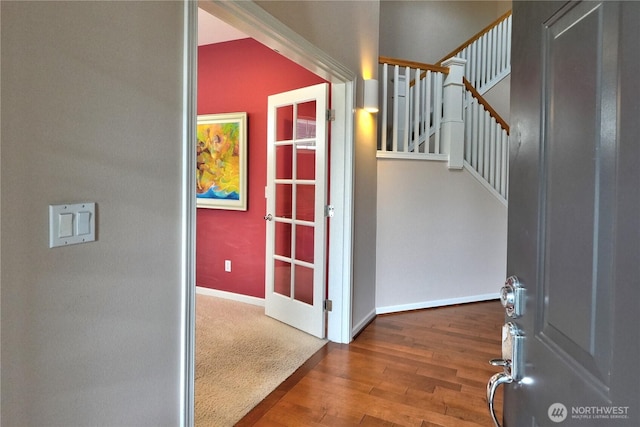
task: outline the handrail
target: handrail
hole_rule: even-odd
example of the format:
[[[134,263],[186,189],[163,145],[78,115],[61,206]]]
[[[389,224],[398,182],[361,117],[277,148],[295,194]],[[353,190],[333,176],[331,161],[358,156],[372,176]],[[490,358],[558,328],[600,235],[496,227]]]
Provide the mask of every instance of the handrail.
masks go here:
[[[508,136],[510,131],[509,125],[506,122],[495,110],[482,95],[480,95],[473,85],[465,78],[463,76],[463,82],[466,89],[470,92],[472,96],[478,100],[478,101],[485,109],[496,121],[506,132]]]
[[[439,65],[446,60],[455,56],[460,52],[487,33],[494,27],[507,18],[511,15],[512,11],[509,10],[494,21],[475,35],[462,44],[457,48],[448,54],[435,64]]]
[[[388,57],[380,56],[379,59],[379,64],[384,64],[395,65],[413,68],[418,68],[424,71],[429,71],[440,72],[444,74],[449,74],[449,68],[438,65],[429,64],[417,62]]]

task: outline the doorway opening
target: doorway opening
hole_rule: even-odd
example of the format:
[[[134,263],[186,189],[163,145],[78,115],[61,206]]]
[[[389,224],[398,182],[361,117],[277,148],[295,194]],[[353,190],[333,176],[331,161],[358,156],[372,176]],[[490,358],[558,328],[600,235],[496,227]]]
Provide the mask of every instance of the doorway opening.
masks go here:
[[[195,175],[195,130],[197,111],[196,103],[197,13],[198,7],[242,31],[254,39],[330,82],[332,103],[335,119],[331,124],[330,201],[335,213],[330,222],[328,272],[329,292],[328,297],[333,303],[333,310],[327,314],[327,339],[345,344],[351,341],[351,316],[353,201],[353,113],[356,75],[299,36],[252,2],[208,2],[185,2],[185,102],[184,115],[186,144],[184,158],[184,177],[185,205],[183,226],[185,238],[183,257],[185,264],[183,279],[183,375],[182,382],[184,393],[182,412],[184,425],[191,425],[193,420],[193,401],[195,334],[194,312],[195,308],[195,202],[192,192]]]

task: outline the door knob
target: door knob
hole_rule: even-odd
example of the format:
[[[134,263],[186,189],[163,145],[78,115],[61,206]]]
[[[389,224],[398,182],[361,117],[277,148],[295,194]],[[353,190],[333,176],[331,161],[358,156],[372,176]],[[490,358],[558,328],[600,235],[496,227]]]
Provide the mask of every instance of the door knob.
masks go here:
[[[272,214],[268,214],[264,216],[264,219],[268,221],[272,221],[273,217]]]

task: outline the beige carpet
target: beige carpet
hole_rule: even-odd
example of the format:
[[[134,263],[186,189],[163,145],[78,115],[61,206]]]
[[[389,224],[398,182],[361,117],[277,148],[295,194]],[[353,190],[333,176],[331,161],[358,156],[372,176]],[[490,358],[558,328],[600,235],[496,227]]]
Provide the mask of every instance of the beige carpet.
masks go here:
[[[231,427],[289,376],[311,356],[324,345],[327,341],[318,339],[266,316],[262,307],[199,294],[196,297],[196,355],[195,378],[195,426],[200,427]]]

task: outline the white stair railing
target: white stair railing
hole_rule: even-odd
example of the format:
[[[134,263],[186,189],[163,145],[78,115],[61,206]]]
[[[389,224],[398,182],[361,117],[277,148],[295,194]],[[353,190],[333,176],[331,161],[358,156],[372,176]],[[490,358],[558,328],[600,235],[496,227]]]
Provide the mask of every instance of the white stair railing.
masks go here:
[[[389,153],[395,155],[408,155],[414,157],[436,157],[441,160],[443,154],[441,148],[441,126],[443,110],[442,98],[444,75],[449,72],[448,68],[406,61],[400,61],[389,58],[381,58],[382,91],[380,121],[381,119],[381,136],[378,148],[380,153]]]
[[[481,95],[510,73],[511,17],[510,11],[446,57],[436,65],[432,65],[384,57],[380,57],[382,89],[380,121],[381,125],[378,152],[378,158],[392,158],[438,160],[448,161],[451,169],[465,168],[483,185],[503,203],[507,205],[508,183],[508,125],[486,101]]]
[[[449,161],[449,168],[465,168],[499,199],[506,204],[508,185],[508,125],[462,75],[466,61],[451,57],[446,63],[446,68],[395,60],[381,57],[382,66],[381,129],[377,157],[382,158],[395,158]]]
[[[497,114],[468,81],[464,80],[466,88],[465,106],[464,167],[468,170],[490,191],[506,205],[508,192],[508,166],[509,152],[508,148],[509,128],[502,118]]]
[[[457,57],[468,60],[465,70],[465,78],[475,87],[478,92],[483,95],[510,73],[511,56],[511,37],[512,19],[510,11],[503,15],[479,33],[446,56],[437,65],[452,57]]]

